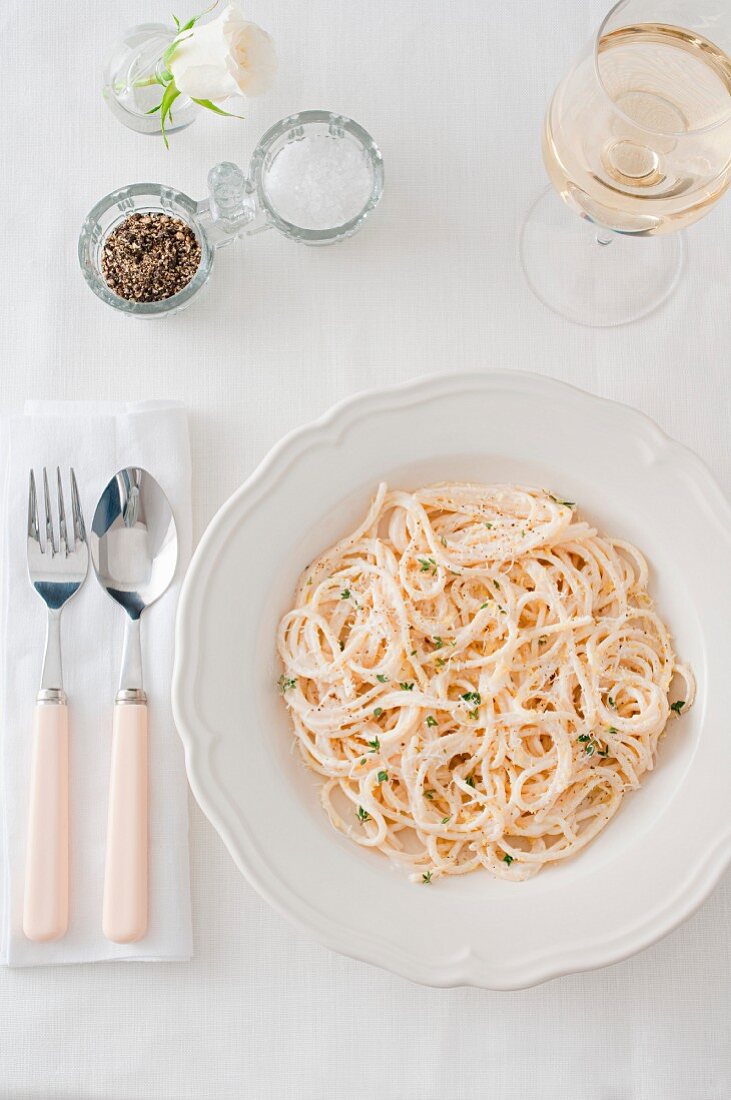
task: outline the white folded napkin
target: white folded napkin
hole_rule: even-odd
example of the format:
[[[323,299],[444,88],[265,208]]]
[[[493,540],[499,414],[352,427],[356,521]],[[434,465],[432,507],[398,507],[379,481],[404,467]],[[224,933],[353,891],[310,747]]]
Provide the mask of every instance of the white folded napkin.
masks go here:
[[[178,960],[192,956],[189,880],[187,790],[182,747],[174,728],[169,698],[177,596],[191,551],[191,467],[186,412],[178,403],[148,402],[119,405],[83,402],[75,403],[28,403],[23,414],[6,420],[0,433],[3,483],[0,505],[2,584],[0,591],[0,768],[0,963],[23,966],[121,959]],[[119,674],[125,614],[98,585],[91,564],[85,585],[62,611],[63,683],[69,706],[69,817],[70,849],[69,930],[63,939],[50,943],[30,943],[21,931],[33,707],[39,685],[45,637],[46,609],[28,581],[26,561],[26,523],[29,470],[33,466],[37,478],[46,464],[55,508],[55,466],[60,466],[68,495],[68,467],[75,468],[86,526],[90,528],[97,499],[113,473],[127,465],[141,465],[157,478],[169,498],[176,520],[179,544],[178,568],[173,586],[142,617],[144,684],[149,700],[149,791],[150,801],[149,930],[140,942],[124,945],[112,944],[103,937],[101,922],[112,712]]]

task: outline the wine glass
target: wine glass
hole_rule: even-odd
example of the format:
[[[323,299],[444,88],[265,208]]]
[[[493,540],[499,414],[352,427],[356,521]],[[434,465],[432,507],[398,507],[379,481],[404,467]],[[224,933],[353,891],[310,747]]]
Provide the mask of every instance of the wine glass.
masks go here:
[[[584,49],[557,88],[547,112],[543,136],[543,158],[552,185],[564,202],[558,202],[552,187],[541,195],[530,211],[521,233],[521,260],[531,288],[546,305],[574,322],[595,326],[621,325],[647,315],[669,297],[679,281],[683,259],[681,230],[707,213],[731,183],[731,10],[730,0],[621,0],[608,13],[595,37]]]

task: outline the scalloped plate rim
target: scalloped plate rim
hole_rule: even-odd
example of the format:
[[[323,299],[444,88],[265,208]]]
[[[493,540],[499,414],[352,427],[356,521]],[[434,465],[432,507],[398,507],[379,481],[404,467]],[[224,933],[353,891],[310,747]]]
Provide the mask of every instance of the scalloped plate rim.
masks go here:
[[[430,374],[398,385],[368,389],[337,402],[316,419],[290,431],[273,446],[250,475],[214,514],[197,546],[183,584],[177,612],[172,697],[174,719],[184,747],[188,779],[196,801],[221,838],[239,870],[261,896],[296,927],[340,954],[387,969],[421,984],[439,987],[470,986],[500,990],[524,989],[564,975],[604,967],[626,959],[668,935],[696,911],[714,889],[731,860],[731,822],[685,884],[647,921],[639,921],[613,938],[577,944],[570,954],[549,950],[523,966],[514,962],[501,969],[491,964],[470,944],[463,944],[449,959],[428,962],[396,946],[393,942],[357,934],[323,916],[275,876],[258,873],[252,867],[256,854],[248,838],[235,837],[215,799],[219,789],[207,758],[201,763],[200,755],[215,739],[198,715],[189,686],[195,681],[195,658],[187,640],[198,633],[192,605],[198,580],[205,584],[204,570],[220,549],[229,517],[239,512],[239,503],[267,480],[283,478],[292,459],[312,444],[337,441],[353,422],[376,411],[380,400],[389,408],[403,408],[446,392],[452,394],[477,388],[488,390],[502,383],[534,390],[564,391],[571,399],[625,418],[656,452],[669,451],[676,462],[689,469],[703,499],[711,494],[722,515],[716,516],[731,548],[731,505],[710,469],[694,451],[668,436],[650,416],[629,405],[593,394],[550,376],[514,369]],[[257,506],[255,493],[250,508]]]

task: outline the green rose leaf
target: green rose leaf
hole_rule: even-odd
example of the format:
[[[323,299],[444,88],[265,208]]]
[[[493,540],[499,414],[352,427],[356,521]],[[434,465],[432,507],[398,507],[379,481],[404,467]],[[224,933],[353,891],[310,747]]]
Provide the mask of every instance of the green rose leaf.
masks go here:
[[[179,97],[180,93],[173,81],[166,86],[160,106],[161,116],[161,131],[166,148],[169,148],[169,144],[165,130],[165,125],[168,118],[172,118],[171,111],[173,102]]]
[[[219,107],[209,99],[197,99],[193,98],[193,102],[219,115],[226,117],[232,117],[241,119],[245,116],[240,116],[226,111]]]

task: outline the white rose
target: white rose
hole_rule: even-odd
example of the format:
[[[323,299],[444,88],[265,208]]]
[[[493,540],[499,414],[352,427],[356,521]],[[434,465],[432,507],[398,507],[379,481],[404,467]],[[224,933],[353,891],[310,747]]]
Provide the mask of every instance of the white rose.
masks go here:
[[[277,69],[276,53],[272,39],[262,28],[246,20],[238,7],[231,3],[213,22],[192,28],[176,46],[168,62],[168,66],[179,91],[193,99],[206,99],[215,102],[236,95],[244,94],[250,96],[261,94],[270,87]]]

